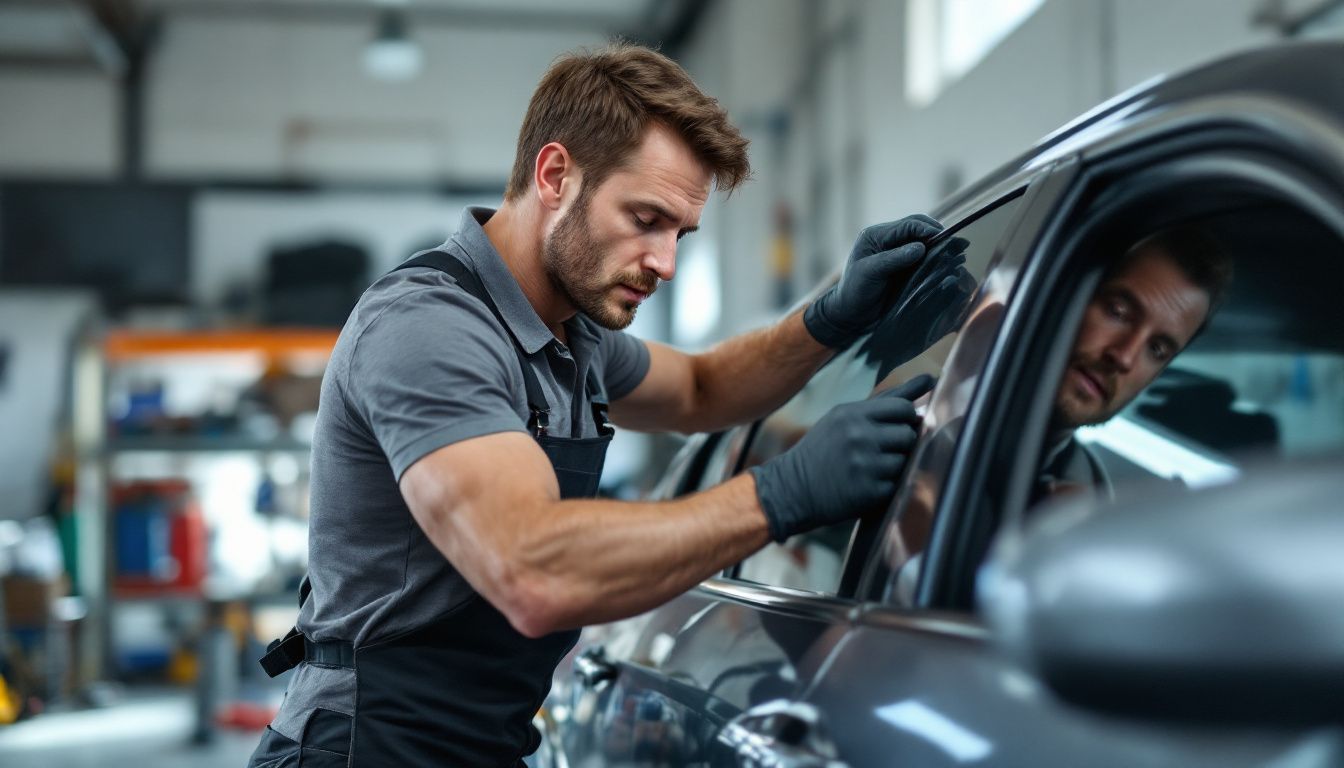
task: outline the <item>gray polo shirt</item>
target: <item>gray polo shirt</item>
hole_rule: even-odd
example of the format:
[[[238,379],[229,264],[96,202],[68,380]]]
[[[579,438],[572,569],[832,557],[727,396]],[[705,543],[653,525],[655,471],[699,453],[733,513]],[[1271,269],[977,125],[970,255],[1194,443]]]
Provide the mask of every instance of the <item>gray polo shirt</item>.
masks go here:
[[[591,367],[610,401],[631,393],[649,370],[648,349],[634,337],[604,329],[580,314],[566,323],[568,346],[559,342],[537,315],[481,227],[493,211],[474,207],[463,214],[459,231],[441,247],[473,268],[503,316],[506,329],[482,302],[466,293],[453,278],[429,267],[398,270],[381,277],[364,293],[341,332],[324,376],[312,450],[309,575],[314,593],[301,610],[298,627],[313,640],[346,640],[362,645],[402,633],[451,611],[472,595],[470,587],[422,533],[401,496],[397,482],[408,467],[436,449],[474,437],[508,431],[525,432],[529,414],[524,383],[513,343],[515,337],[545,392],[551,410],[550,434],[589,438],[597,434],[584,384]],[[301,666],[275,727],[293,739],[308,704],[349,712],[354,682],[348,671]]]

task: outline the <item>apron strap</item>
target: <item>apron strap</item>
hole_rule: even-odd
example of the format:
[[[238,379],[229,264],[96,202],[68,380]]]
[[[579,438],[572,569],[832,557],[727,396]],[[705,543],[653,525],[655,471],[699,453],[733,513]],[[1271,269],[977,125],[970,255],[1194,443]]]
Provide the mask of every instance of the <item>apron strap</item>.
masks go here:
[[[269,677],[273,678],[305,661],[323,666],[349,668],[354,668],[354,649],[351,643],[344,641],[328,641],[318,642],[310,640],[296,628],[291,628],[284,638],[273,641],[269,644],[267,652],[260,660],[261,665]]]
[[[607,436],[615,434],[615,430],[610,421],[608,414],[609,406],[605,395],[593,369],[589,367],[586,383],[586,387],[597,432],[599,436]]]
[[[260,659],[260,663],[267,675],[272,678],[276,677],[284,672],[297,666],[304,660],[304,644],[307,638],[294,626],[286,634],[283,638],[272,641],[268,646],[267,651]]]
[[[343,641],[313,642],[294,627],[283,638],[272,641],[260,661],[262,667],[270,677],[275,677],[305,661],[328,666],[353,667],[354,649],[350,643]],[[416,267],[426,267],[438,270],[454,278],[467,293],[482,302],[492,313],[504,329],[512,335],[500,311],[475,273],[456,257],[444,251],[431,250],[418,253],[392,270]],[[531,415],[527,427],[534,437],[546,437],[549,426],[549,405],[536,375],[515,338],[513,347],[520,364]],[[592,414],[599,436],[612,436],[615,431],[608,417],[608,402],[595,371],[590,366],[584,386],[591,405]],[[306,574],[299,588],[299,604],[301,609],[311,593],[311,584]]]
[[[393,271],[416,267],[432,268],[449,275],[470,295],[482,302],[494,315],[506,332],[511,334],[501,312],[477,276],[462,261],[445,251],[430,250],[421,252],[396,267]],[[549,405],[539,381],[515,339],[512,346],[520,362],[530,413],[528,428],[535,436],[546,435],[549,427]]]

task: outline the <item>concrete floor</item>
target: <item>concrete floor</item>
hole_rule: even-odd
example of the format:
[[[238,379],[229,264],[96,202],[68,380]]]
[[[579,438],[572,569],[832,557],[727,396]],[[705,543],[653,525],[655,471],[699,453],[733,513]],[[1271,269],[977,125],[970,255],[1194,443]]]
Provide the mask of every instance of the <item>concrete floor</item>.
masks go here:
[[[242,768],[261,737],[257,731],[218,730],[209,745],[195,746],[191,739],[195,726],[194,704],[189,691],[130,691],[115,705],[103,708],[68,712],[51,712],[8,726],[0,726],[0,765],[4,768],[104,768],[117,765],[135,768]]]

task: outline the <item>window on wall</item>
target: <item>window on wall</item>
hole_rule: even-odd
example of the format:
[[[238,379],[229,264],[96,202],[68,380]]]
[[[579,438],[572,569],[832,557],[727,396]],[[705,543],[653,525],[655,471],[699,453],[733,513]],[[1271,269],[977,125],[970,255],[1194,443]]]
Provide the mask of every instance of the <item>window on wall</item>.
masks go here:
[[[906,92],[909,103],[921,107],[930,104],[949,85],[970,71],[999,43],[1044,4],[1044,0],[909,0],[907,6],[907,33]]]

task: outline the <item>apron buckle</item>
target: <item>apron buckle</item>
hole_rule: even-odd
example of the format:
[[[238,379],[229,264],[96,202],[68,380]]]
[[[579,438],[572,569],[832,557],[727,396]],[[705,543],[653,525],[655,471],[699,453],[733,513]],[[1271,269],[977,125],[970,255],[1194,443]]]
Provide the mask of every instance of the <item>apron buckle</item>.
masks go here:
[[[548,435],[549,421],[549,414],[547,410],[534,408],[528,423],[528,429],[534,436],[540,437]]]

